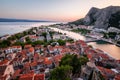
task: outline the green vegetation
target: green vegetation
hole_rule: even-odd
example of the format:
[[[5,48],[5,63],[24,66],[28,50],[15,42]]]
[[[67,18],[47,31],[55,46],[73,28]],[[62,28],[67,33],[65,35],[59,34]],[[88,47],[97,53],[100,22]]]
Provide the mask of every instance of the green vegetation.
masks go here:
[[[12,45],[18,46],[22,46],[22,49],[24,47],[25,43],[17,41],[18,42],[16,42],[13,44]]]
[[[55,32],[52,31],[49,32],[52,39],[53,35]]]
[[[66,71],[64,70],[63,72],[61,71],[57,71],[56,68],[51,72],[51,75],[50,80],[70,80],[70,75],[72,74],[73,77],[75,74],[79,74],[81,70],[81,66],[86,64],[88,62],[88,58],[84,56],[79,57],[76,55],[74,55],[66,54],[61,60],[59,64],[59,68],[58,66],[57,69],[62,67],[65,68],[67,66],[71,67],[70,69],[69,67]],[[65,77],[68,79],[62,79],[64,78],[60,76],[62,75],[63,76],[68,74],[69,77]],[[72,68],[72,71],[70,72],[71,69]],[[67,74],[63,74],[65,73],[66,73]],[[53,75],[54,74],[56,75]],[[54,77],[55,76],[57,77]]]
[[[12,43],[8,40],[2,40],[4,41],[0,41],[0,48],[4,48],[10,46],[11,44]]]
[[[57,67],[51,72],[51,76],[50,76],[49,80],[71,80],[70,77],[70,76],[72,73],[72,67],[68,65],[64,65],[66,66],[61,66]]]
[[[116,32],[110,32],[108,33],[103,33],[104,37],[104,38],[109,39],[109,38],[114,39],[117,34]]]
[[[74,29],[71,31],[75,32],[79,33],[79,32],[83,35],[87,35],[85,34],[90,33],[90,30],[84,29],[77,28],[79,29]]]
[[[44,33],[40,34],[46,38],[47,34],[46,32],[42,32]]]
[[[14,34],[16,35],[12,35],[12,36],[7,39],[11,41],[13,40],[17,40],[27,35],[28,35],[29,31],[23,31],[25,32]]]
[[[56,41],[60,44],[58,45],[65,45],[66,41],[61,39],[60,39]]]

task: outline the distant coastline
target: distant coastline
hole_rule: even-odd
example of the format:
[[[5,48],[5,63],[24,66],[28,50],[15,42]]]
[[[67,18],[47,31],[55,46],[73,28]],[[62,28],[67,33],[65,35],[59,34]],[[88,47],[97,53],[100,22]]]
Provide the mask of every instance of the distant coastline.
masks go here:
[[[0,18],[0,22],[56,22],[58,21],[54,21],[44,20],[35,20],[23,19],[16,19],[4,18]]]
[[[13,35],[13,34],[18,33],[24,31],[33,27],[38,27],[44,25],[46,25],[44,26],[55,24],[60,23],[62,22],[0,22],[0,37],[6,35],[6,34]]]

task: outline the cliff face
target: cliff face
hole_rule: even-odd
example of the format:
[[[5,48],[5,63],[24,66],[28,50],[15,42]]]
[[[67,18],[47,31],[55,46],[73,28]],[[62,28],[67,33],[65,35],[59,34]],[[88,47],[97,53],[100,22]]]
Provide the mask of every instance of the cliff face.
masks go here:
[[[110,6],[102,9],[94,8],[94,7],[90,9],[90,10],[86,16],[85,16],[84,20],[84,24],[87,25],[94,25],[95,28],[99,28],[106,29],[110,27],[110,26],[115,27],[117,26],[117,28],[120,28],[120,6]],[[118,24],[115,26],[110,25],[113,24],[114,21],[113,21],[114,20],[116,21],[115,22]],[[113,17],[115,16],[117,19],[117,20]],[[110,22],[111,21],[113,22],[112,23]],[[112,19],[114,19],[112,20],[111,19]]]

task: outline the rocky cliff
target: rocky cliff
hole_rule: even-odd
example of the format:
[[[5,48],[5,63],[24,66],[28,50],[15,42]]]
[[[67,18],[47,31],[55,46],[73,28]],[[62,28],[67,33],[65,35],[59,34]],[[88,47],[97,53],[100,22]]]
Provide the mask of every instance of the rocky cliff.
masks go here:
[[[91,8],[87,15],[85,16],[84,20],[84,24],[87,25],[94,25],[95,28],[99,28],[108,29],[110,26],[119,28],[120,30],[120,6],[110,6],[102,9],[94,8],[96,7]]]

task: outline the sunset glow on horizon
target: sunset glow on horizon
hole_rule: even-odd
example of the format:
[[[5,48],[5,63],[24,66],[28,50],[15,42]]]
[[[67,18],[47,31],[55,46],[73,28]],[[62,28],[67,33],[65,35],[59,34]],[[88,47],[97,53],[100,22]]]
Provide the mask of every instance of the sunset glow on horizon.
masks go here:
[[[120,0],[98,0],[100,1],[96,0],[0,0],[0,18],[8,18],[25,19],[30,19],[43,20],[60,21],[73,21],[84,17],[87,13],[91,7],[103,8],[109,6],[120,6]]]

